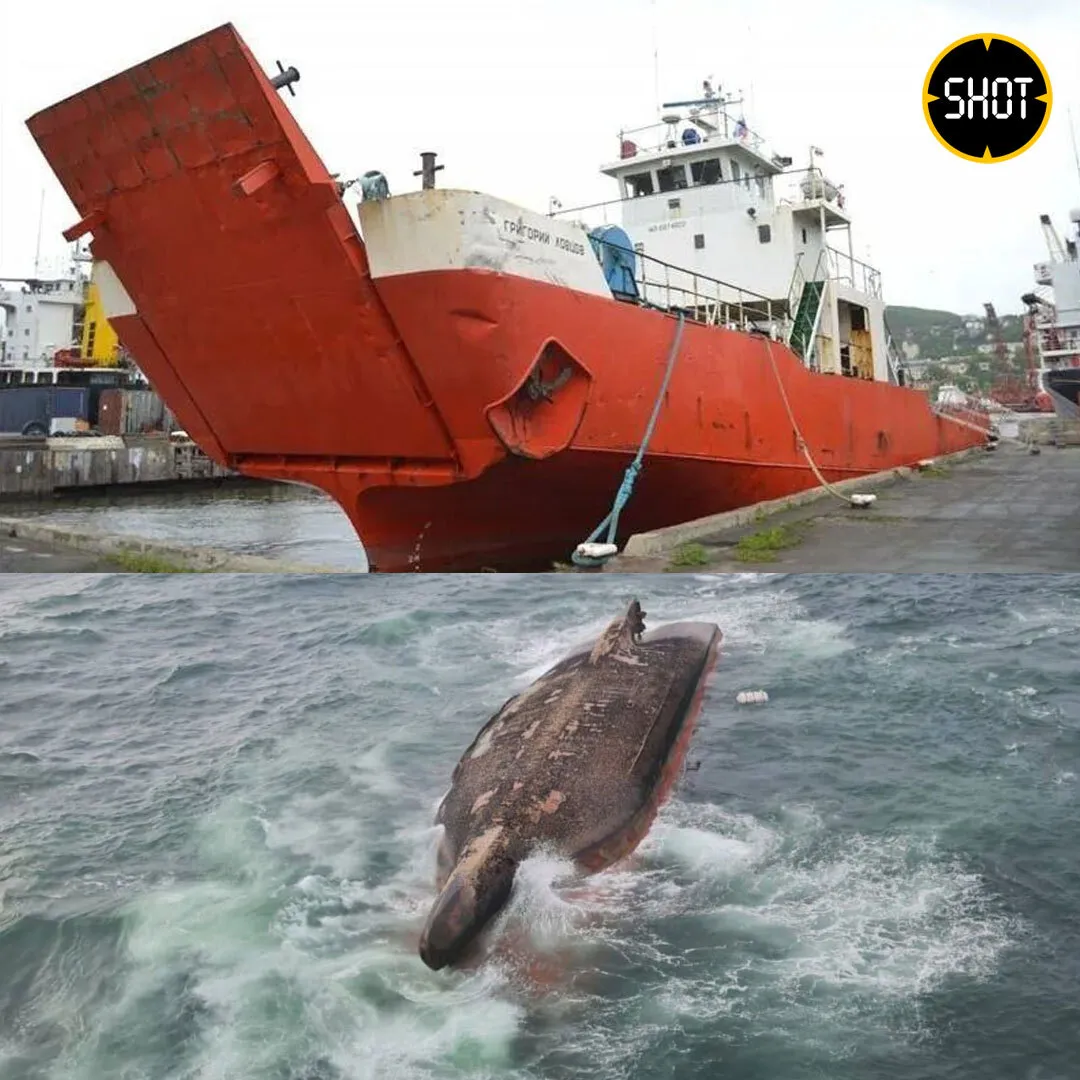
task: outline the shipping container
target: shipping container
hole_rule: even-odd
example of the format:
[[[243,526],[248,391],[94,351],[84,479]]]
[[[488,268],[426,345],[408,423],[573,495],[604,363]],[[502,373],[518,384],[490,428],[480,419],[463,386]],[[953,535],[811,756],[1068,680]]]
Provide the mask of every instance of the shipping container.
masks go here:
[[[125,390],[124,393],[127,400],[125,434],[135,434],[162,431],[165,411],[164,403],[156,393],[150,390]]]
[[[0,432],[8,434],[48,434],[52,418],[89,419],[90,391],[87,387],[19,386],[0,389]]]
[[[106,389],[101,392],[98,407],[97,427],[103,434],[124,436],[164,430],[166,408],[157,393],[147,390]]]
[[[106,389],[101,392],[98,403],[98,415],[97,426],[99,431],[106,435],[121,435],[124,415],[122,391],[118,389]]]

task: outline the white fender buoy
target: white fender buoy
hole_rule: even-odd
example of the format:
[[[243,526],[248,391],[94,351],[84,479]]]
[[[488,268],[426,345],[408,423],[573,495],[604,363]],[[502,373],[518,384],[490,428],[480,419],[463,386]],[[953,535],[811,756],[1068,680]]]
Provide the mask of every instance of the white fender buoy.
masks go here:
[[[769,698],[767,691],[762,690],[754,690],[752,691],[742,691],[737,694],[737,703],[742,704],[756,704],[768,702]]]
[[[576,549],[578,554],[587,558],[596,559],[603,559],[611,557],[618,553],[618,547],[614,544],[594,542],[582,542]]]

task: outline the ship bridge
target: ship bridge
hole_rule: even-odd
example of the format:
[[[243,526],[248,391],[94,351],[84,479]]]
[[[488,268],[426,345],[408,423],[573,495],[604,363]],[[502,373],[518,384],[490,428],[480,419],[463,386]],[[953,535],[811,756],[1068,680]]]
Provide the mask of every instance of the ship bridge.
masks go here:
[[[846,278],[850,286],[872,293],[880,291],[876,275],[855,264],[843,189],[822,173],[818,160],[823,151],[811,145],[807,168],[793,168],[793,158],[779,154],[735,111],[742,99],[722,96],[706,80],[701,98],[665,103],[660,123],[619,132],[619,158],[601,166],[600,172],[617,180],[619,216],[638,252],[710,277],[737,282],[747,290],[782,301],[787,299],[795,265]]]
[[[665,103],[659,123],[619,132],[619,157],[602,165],[600,171],[619,183],[618,200],[556,213],[601,216],[605,225],[620,224],[637,260],[638,298],[664,306],[701,311],[706,300],[722,309],[733,302],[756,313],[755,325],[779,323],[786,340],[808,365],[819,370],[896,381],[896,366],[886,337],[880,275],[874,267],[854,257],[851,224],[842,187],[825,175],[819,163],[824,151],[810,145],[807,166],[797,169],[744,121],[741,98],[725,97],[706,80],[701,98]]]

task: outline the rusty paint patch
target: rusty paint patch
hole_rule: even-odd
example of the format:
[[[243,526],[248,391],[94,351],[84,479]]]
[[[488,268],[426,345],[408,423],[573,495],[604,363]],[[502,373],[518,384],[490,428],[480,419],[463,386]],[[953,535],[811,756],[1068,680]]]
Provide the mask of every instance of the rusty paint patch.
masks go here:
[[[476,813],[488,804],[492,798],[498,791],[498,786],[481,794],[475,801],[472,807],[472,813]]]
[[[539,823],[545,815],[549,816],[557,812],[564,800],[564,795],[560,790],[551,789],[545,799],[535,801],[526,814],[534,825]]]
[[[564,796],[562,792],[558,790],[551,790],[541,806],[542,811],[549,814],[556,812],[564,800]]]

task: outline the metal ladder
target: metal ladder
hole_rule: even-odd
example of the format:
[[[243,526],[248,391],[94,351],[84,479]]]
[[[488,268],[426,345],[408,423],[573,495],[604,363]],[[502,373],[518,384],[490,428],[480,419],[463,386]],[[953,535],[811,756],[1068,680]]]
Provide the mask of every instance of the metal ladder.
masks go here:
[[[819,254],[812,276],[808,279],[803,273],[801,267],[802,251],[797,258],[788,299],[790,319],[786,343],[807,365],[811,367],[823,307],[826,282],[820,274],[826,253],[823,249]]]

